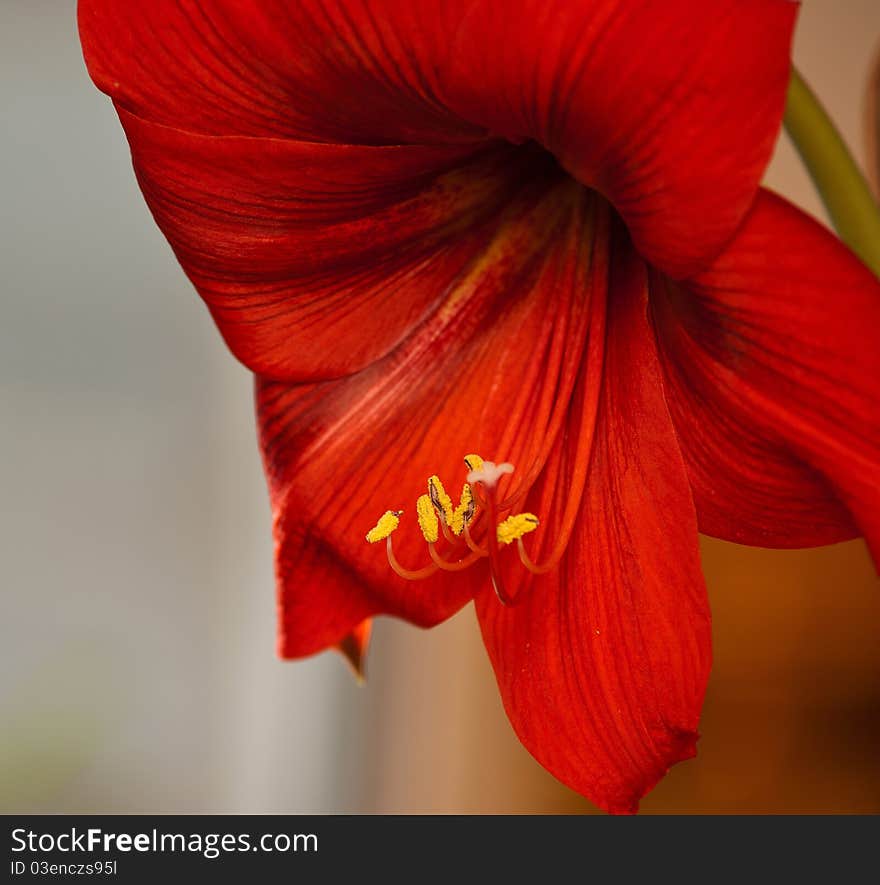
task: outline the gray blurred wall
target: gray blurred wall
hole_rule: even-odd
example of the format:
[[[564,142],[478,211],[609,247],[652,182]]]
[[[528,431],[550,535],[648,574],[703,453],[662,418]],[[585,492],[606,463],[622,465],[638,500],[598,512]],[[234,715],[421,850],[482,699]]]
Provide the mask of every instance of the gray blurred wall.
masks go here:
[[[269,512],[255,441],[250,376],[228,354],[201,303],[180,270],[137,190],[123,134],[109,100],[92,86],[81,59],[73,0],[1,0],[0,5],[0,472],[0,657],[0,802],[5,810],[352,810],[361,806],[361,740],[354,726],[364,698],[334,655],[293,666],[275,660]]]

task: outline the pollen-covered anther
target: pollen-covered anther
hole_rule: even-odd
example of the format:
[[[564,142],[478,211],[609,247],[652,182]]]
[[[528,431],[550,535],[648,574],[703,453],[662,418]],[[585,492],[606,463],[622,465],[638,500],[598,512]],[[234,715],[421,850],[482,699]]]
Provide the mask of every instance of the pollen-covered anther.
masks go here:
[[[472,490],[469,484],[465,483],[463,487],[459,505],[454,510],[450,524],[450,528],[455,536],[461,535],[465,527],[472,519],[474,515],[476,506]]]
[[[433,504],[429,495],[426,494],[419,497],[416,504],[418,523],[426,542],[430,544],[437,542],[439,534],[439,521]]]
[[[508,545],[537,529],[539,525],[539,519],[532,513],[519,513],[508,517],[497,526],[497,539],[499,543]]]
[[[430,561],[420,568],[402,566],[395,553],[391,535],[399,526],[402,510],[386,511],[365,537],[370,544],[385,540],[387,557],[391,569],[403,579],[414,581],[430,577],[439,571],[458,572],[469,568],[478,562],[488,560],[489,577],[499,599],[503,605],[515,605],[518,599],[507,592],[503,578],[501,548],[516,542],[521,563],[534,574],[544,574],[556,565],[561,554],[554,553],[546,563],[538,565],[531,561],[522,541],[523,537],[539,528],[539,518],[533,513],[515,513],[501,520],[501,515],[510,510],[509,503],[499,501],[498,483],[502,477],[513,473],[515,467],[511,463],[485,461],[478,455],[470,454],[464,459],[469,471],[458,505],[454,506],[439,477],[433,474],[427,481],[427,493],[417,497],[416,506],[418,525],[426,544]],[[477,540],[471,533],[478,528],[484,530]]]
[[[400,517],[404,511],[401,510],[395,511],[387,510],[379,519],[376,524],[366,535],[366,540],[370,543],[376,543],[387,538],[399,527]]]
[[[447,525],[451,525],[454,512],[453,504],[442,483],[437,475],[432,475],[428,480],[428,491],[431,502],[436,512],[444,521]]]
[[[464,461],[468,471],[475,471],[481,469],[484,463],[484,461],[482,457],[476,454],[470,454],[465,456]]]

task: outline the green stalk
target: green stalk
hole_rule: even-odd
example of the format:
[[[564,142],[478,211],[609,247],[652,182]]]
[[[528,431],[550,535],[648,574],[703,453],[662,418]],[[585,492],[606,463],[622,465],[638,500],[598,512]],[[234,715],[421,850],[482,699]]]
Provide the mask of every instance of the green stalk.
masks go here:
[[[799,153],[821,197],[835,228],[843,241],[880,277],[880,210],[866,181],[833,123],[810,88],[796,69],[792,68],[784,120],[785,129]]]

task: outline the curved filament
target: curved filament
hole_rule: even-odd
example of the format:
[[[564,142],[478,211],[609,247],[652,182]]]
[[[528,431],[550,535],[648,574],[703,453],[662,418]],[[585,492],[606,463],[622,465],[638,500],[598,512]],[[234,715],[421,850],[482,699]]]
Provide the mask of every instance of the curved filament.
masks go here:
[[[468,524],[465,524],[463,531],[464,537],[467,544],[471,551],[484,557],[488,555],[488,550],[477,543],[472,536]]]
[[[432,575],[438,571],[438,566],[432,563],[418,570],[413,570],[407,569],[401,565],[394,554],[391,535],[387,536],[386,546],[387,558],[392,569],[402,578],[412,581],[424,579]]]
[[[554,568],[562,557],[565,548],[559,546],[547,562],[539,565],[534,563],[529,556],[525,548],[522,538],[517,538],[519,557],[523,565],[526,569],[534,574],[539,575],[545,574]]]
[[[471,566],[481,558],[480,553],[472,553],[464,559],[454,562],[445,559],[437,552],[436,547],[433,543],[429,543],[428,547],[431,558],[438,568],[448,571],[461,571]]]

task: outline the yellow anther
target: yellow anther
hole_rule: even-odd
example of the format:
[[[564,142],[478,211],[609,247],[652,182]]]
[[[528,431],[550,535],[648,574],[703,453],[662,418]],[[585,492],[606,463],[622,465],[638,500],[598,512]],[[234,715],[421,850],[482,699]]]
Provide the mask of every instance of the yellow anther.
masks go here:
[[[434,543],[438,541],[439,522],[433,505],[430,496],[426,494],[418,498],[416,506],[419,526],[427,543]]]
[[[480,469],[484,462],[480,455],[474,454],[470,454],[464,457],[464,462],[469,471],[475,471]]]
[[[535,530],[539,524],[539,520],[534,514],[528,513],[521,513],[510,516],[497,526],[497,539],[499,543],[505,544],[509,544],[517,540],[526,534]]]
[[[475,502],[471,488],[469,484],[464,484],[461,495],[460,504],[454,510],[450,524],[450,527],[456,536],[460,535],[463,531],[466,524],[470,522],[474,514],[475,508]]]
[[[385,539],[393,533],[398,528],[401,515],[403,511],[392,511],[388,510],[379,519],[377,523],[366,535],[366,540],[370,543],[375,543]]]
[[[445,489],[441,481],[437,475],[432,475],[428,481],[428,489],[431,502],[439,515],[442,516],[447,525],[451,524],[454,511],[452,501]]]

